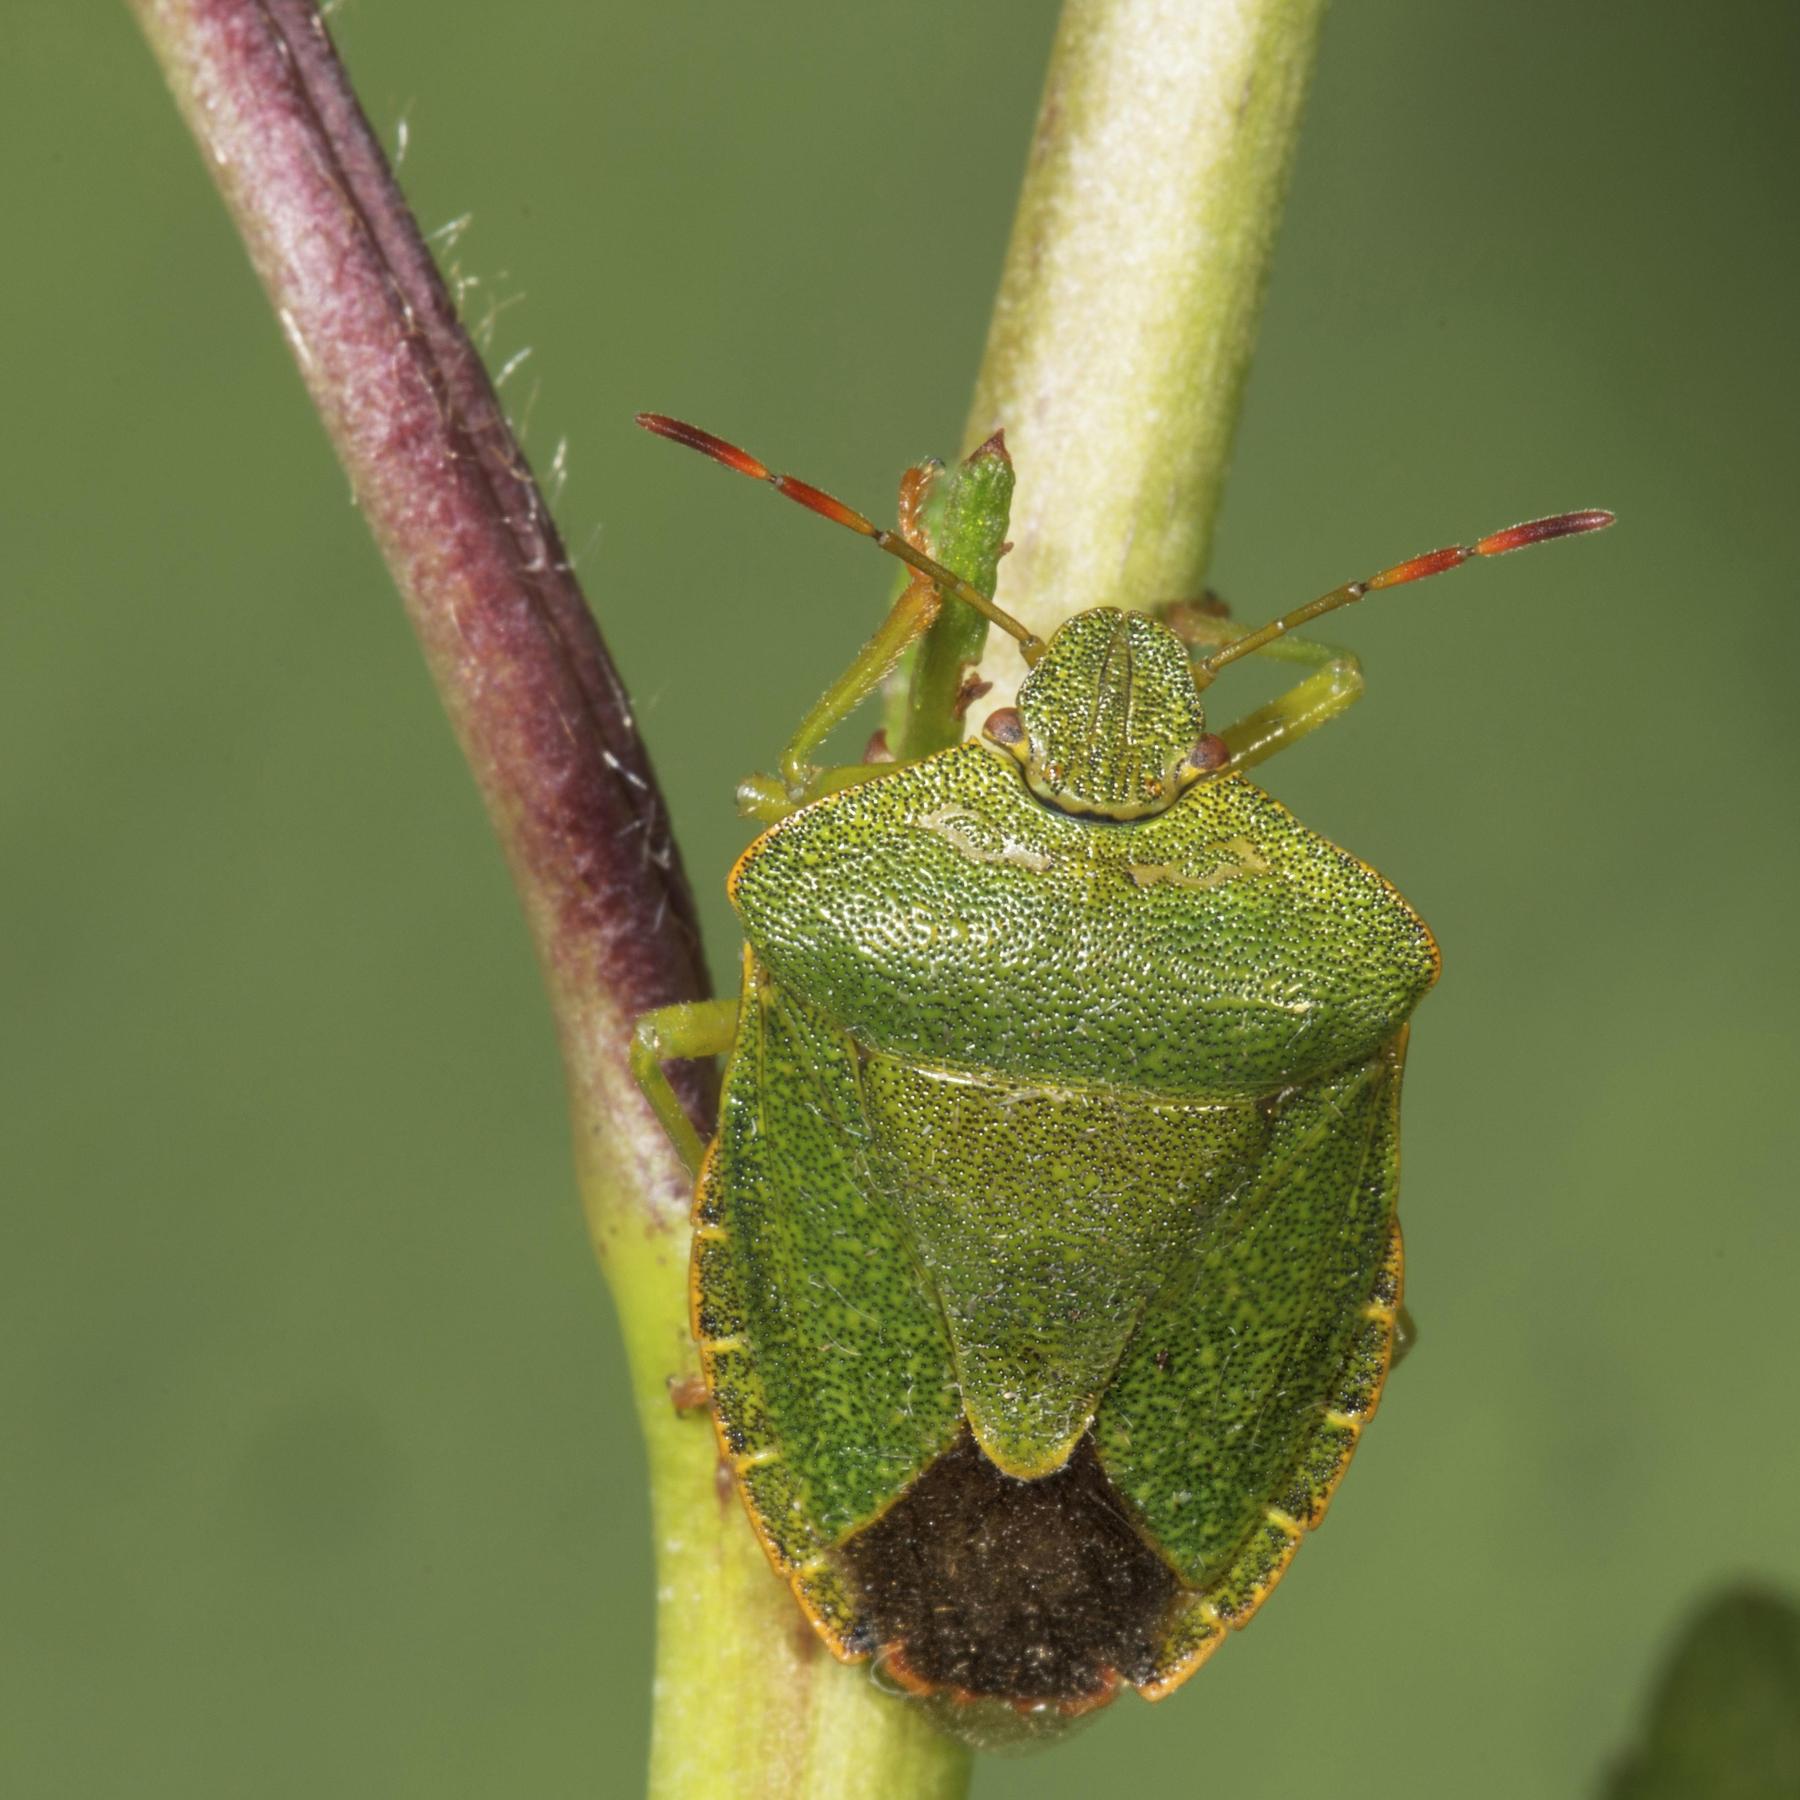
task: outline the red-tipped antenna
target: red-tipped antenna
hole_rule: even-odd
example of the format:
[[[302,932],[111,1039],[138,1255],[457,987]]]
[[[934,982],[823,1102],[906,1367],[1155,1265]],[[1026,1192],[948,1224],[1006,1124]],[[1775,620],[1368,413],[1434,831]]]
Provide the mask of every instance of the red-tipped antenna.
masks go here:
[[[1570,512],[1523,523],[1488,535],[1472,545],[1451,546],[1419,555],[1364,580],[1349,582],[1224,646],[1195,665],[1196,680],[1203,686],[1227,665],[1327,613],[1360,600],[1366,593],[1405,584],[1445,572],[1475,557],[1497,556],[1553,539],[1605,529],[1616,521],[1612,512],[1592,509]]]
[[[1035,663],[1043,655],[1043,642],[966,580],[918,550],[898,533],[881,528],[825,491],[789,475],[775,473],[748,452],[698,427],[655,413],[639,413],[635,421],[645,429],[705,455],[740,474],[763,482],[818,514],[865,537],[929,579],[941,592],[957,597],[1017,640],[1027,663]]]

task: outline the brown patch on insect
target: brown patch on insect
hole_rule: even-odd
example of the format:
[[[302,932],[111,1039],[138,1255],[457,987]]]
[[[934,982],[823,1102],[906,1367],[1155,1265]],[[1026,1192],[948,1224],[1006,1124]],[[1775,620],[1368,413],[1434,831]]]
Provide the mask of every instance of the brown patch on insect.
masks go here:
[[[704,1376],[697,1371],[668,1377],[667,1387],[671,1405],[677,1414],[686,1415],[705,1409],[708,1404],[708,1392]]]
[[[979,678],[976,664],[967,664],[962,670],[958,688],[952,707],[953,716],[959,719],[964,718],[973,702],[991,691],[993,683]]]
[[[1139,1684],[1154,1679],[1161,1628],[1178,1591],[1174,1575],[1135,1531],[1088,1438],[1083,1440],[1062,1469],[1033,1481],[1017,1481],[1001,1473],[966,1435],[874,1523],[851,1537],[839,1552],[882,1652],[883,1669],[902,1687],[968,1701],[1002,1699],[1023,1707],[1048,1704],[1072,1715],[1107,1703],[1122,1678]]]
[[[1101,1671],[1100,1682],[1090,1694],[1057,1703],[1057,1711],[1063,1717],[1069,1719],[1077,1718],[1109,1704],[1116,1695],[1121,1684],[1121,1677],[1118,1671],[1110,1668]],[[1030,1710],[1030,1702],[1015,1702],[1016,1709],[1023,1712]]]
[[[1125,870],[1137,887],[1144,888],[1161,884],[1189,890],[1208,890],[1238,879],[1270,873],[1272,866],[1246,838],[1238,837],[1219,847],[1235,859],[1198,874],[1192,873],[1173,864],[1124,864]]]
[[[1040,1699],[996,1696],[970,1689],[940,1686],[910,1667],[902,1644],[883,1645],[876,1653],[879,1680],[917,1699],[935,1699],[968,1708],[1000,1701],[1022,1717],[1030,1717],[1048,1710],[1065,1720],[1074,1720],[1110,1704],[1122,1684],[1117,1670],[1104,1668],[1094,1689],[1078,1697],[1051,1702]]]
[[[886,727],[876,729],[868,740],[861,759],[864,765],[893,763],[896,759],[890,747]]]

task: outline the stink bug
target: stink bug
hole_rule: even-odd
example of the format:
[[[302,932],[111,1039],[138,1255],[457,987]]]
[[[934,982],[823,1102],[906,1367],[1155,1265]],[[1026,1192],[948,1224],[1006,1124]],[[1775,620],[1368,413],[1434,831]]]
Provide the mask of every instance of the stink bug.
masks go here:
[[[740,797],[766,823],[728,883],[747,938],[741,999],[670,1008],[639,1023],[633,1065],[661,1119],[696,1169],[692,1313],[722,1452],[767,1553],[832,1651],[847,1661],[873,1656],[899,1687],[998,1712],[1070,1716],[1106,1702],[1124,1681],[1152,1699],[1169,1693],[1257,1609],[1326,1505],[1377,1402],[1394,1352],[1403,1267],[1396,1203],[1398,1104],[1409,1017],[1440,968],[1429,930],[1382,876],[1302,825],[1243,772],[1351,704],[1362,686],[1354,657],[1289,633],[1367,593],[1612,521],[1606,512],[1569,513],[1419,556],[1242,634],[1214,609],[1081,612],[1043,643],[992,601],[1012,471],[997,437],[957,473],[941,554],[975,581],[927,555],[913,471],[896,533],[697,428],[648,414],[638,421],[866,536],[911,566],[915,579],[864,651],[806,719],[773,778],[752,778]],[[971,607],[1014,637],[1030,669],[1015,706],[994,711],[980,737],[912,760],[821,771],[812,753],[947,603]],[[1298,686],[1221,734],[1207,731],[1200,694],[1223,668],[1255,651],[1311,665]],[[661,1064],[729,1050],[717,1135],[703,1151]]]

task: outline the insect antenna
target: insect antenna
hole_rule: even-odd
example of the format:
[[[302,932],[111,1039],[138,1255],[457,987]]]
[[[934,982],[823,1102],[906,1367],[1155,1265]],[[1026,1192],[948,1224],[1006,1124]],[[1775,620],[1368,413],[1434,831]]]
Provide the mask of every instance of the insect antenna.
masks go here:
[[[1360,600],[1367,593],[1404,584],[1442,573],[1476,557],[1498,556],[1545,541],[1604,529],[1615,522],[1612,512],[1592,509],[1565,513],[1519,524],[1483,537],[1471,545],[1453,545],[1419,555],[1368,578],[1347,583],[1225,645],[1195,664],[1195,680],[1204,687],[1223,667],[1330,612]]]
[[[824,491],[793,476],[776,473],[746,451],[698,427],[656,413],[638,413],[635,420],[643,428],[703,454],[742,475],[761,481],[816,513],[867,538],[929,579],[941,592],[957,597],[1018,641],[1027,664],[1035,664],[1043,654],[1044,642],[962,577],[915,548],[901,534],[884,529]]]

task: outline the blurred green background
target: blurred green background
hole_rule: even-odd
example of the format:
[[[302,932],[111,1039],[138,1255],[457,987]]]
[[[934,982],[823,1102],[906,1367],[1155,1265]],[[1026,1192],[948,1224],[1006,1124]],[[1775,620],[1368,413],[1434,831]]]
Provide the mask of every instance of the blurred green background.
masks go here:
[[[510,889],[391,592],[227,222],[123,9],[12,0],[0,80],[5,605],[0,607],[0,1332],[0,1790],[9,1795],[632,1795],[645,1757],[652,1592],[645,1497],[614,1327],[577,1215],[549,1020]],[[1419,548],[1569,505],[1614,506],[1620,529],[1372,604],[1341,627],[1370,668],[1369,701],[1267,775],[1300,814],[1388,872],[1439,931],[1448,971],[1419,1019],[1409,1080],[1405,1223],[1422,1336],[1323,1531],[1256,1625],[1167,1705],[1126,1703],[1057,1754],[979,1769],[979,1797],[1091,1794],[1579,1796],[1625,1744],[1667,1631],[1714,1583],[1747,1572],[1800,1583],[1794,1390],[1800,1347],[1795,573],[1796,11],[1752,0],[1622,7],[1361,0],[1330,17],[1219,539],[1215,582],[1254,618]],[[572,0],[353,0],[335,20],[350,65],[428,227],[472,215],[456,253],[497,363],[531,349],[507,386],[540,467],[570,442],[560,513],[667,785],[724,984],[736,981],[722,875],[745,835],[728,798],[851,651],[887,582],[866,551],[635,433],[640,406],[692,416],[878,510],[905,461],[954,444],[971,386],[1054,19],[1048,6],[591,6]]]

